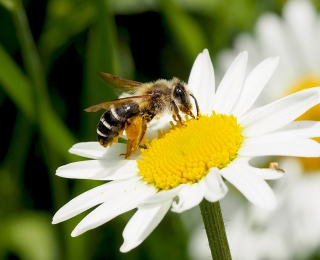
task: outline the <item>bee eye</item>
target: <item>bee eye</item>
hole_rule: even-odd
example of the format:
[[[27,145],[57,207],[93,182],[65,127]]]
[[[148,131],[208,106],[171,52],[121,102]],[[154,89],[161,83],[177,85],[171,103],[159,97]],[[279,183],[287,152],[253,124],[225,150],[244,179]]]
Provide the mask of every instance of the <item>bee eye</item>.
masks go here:
[[[174,93],[173,93],[175,98],[179,100],[183,105],[187,104],[187,97],[183,86],[179,83],[175,86]]]

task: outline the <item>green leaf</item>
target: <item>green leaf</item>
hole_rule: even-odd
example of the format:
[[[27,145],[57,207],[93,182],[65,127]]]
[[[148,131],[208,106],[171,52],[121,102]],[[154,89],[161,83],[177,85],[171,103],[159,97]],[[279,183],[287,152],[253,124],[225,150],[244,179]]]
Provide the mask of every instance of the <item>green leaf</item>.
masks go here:
[[[35,114],[34,107],[32,103],[32,95],[30,82],[17,65],[13,61],[9,55],[6,52],[0,44],[0,80],[1,86],[6,93],[16,105],[26,116],[31,121],[35,121]]]
[[[28,119],[32,123],[36,123],[36,114],[34,109],[31,85],[29,80],[22,72],[18,66],[14,63],[9,55],[8,55],[0,44],[0,85],[9,97]],[[54,149],[62,155],[67,161],[71,161],[75,159],[75,157],[69,154],[68,149],[77,141],[65,125],[48,104],[44,102],[39,102],[39,109],[41,109],[43,117],[42,126],[40,129],[42,133],[48,141],[51,148],[49,149]]]

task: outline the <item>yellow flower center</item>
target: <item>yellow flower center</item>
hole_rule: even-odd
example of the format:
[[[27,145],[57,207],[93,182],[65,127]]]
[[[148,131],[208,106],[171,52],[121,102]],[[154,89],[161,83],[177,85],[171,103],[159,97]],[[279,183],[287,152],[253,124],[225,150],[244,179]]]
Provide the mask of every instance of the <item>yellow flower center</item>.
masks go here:
[[[313,87],[320,86],[320,75],[310,75],[302,77],[301,78],[295,81],[289,89],[288,95],[297,92],[301,90],[306,89]],[[309,171],[311,171],[320,170],[320,158],[299,158],[302,162],[304,170]],[[310,109],[298,118],[295,120],[313,120],[320,121],[320,104],[317,105]],[[313,139],[319,142],[320,142],[320,138],[315,138]]]
[[[237,152],[242,142],[243,138],[240,133],[242,129],[233,115],[229,116],[222,114],[216,114],[213,112],[211,116],[202,115],[196,120],[186,120],[183,125],[175,126],[161,138],[152,140],[151,144],[147,145],[148,149],[142,149],[142,159],[137,162],[140,174],[146,182],[153,185],[159,190],[166,190],[188,183],[192,184],[197,182],[207,175],[210,168],[215,167],[220,169],[225,167],[237,156]]]

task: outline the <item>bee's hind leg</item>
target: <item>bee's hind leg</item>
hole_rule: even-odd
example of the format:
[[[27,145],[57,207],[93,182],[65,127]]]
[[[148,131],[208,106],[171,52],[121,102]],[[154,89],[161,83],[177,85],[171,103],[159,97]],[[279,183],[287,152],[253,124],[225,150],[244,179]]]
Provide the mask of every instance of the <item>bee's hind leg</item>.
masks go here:
[[[137,116],[132,119],[129,119],[126,124],[125,129],[128,139],[127,145],[126,152],[125,154],[120,154],[125,156],[125,159],[129,159],[130,156],[133,151],[137,149],[144,136],[147,129],[147,120],[141,116]]]

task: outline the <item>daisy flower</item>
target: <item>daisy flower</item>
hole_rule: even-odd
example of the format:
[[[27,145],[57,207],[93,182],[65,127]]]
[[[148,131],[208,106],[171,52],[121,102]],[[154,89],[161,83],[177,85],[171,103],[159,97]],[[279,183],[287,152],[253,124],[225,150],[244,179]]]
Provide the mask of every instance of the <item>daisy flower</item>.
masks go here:
[[[255,156],[272,155],[282,155],[314,157],[320,156],[320,144],[310,139],[319,135],[320,123],[308,121],[292,122],[307,110],[320,102],[320,88],[316,88],[300,91],[262,107],[248,111],[270,78],[278,63],[278,58],[269,58],[263,61],[245,78],[246,67],[248,56],[247,52],[240,53],[229,68],[216,91],[213,68],[208,51],[204,50],[197,58],[191,71],[188,83],[190,90],[197,97],[202,115],[197,120],[187,119],[183,125],[177,125],[165,130],[161,137],[151,140],[146,149],[137,152],[132,160],[125,160],[118,156],[125,151],[125,145],[117,144],[105,149],[99,146],[97,142],[77,144],[70,149],[71,153],[87,157],[93,160],[72,163],[58,168],[57,175],[64,177],[111,181],[84,193],[63,206],[54,216],[53,223],[64,221],[92,207],[99,205],[80,222],[72,233],[73,237],[101,225],[115,217],[134,208],[138,209],[126,226],[123,232],[124,242],[119,251],[126,252],[138,246],[156,227],[170,208],[174,212],[181,213],[198,205],[204,199],[210,202],[216,202],[225,196],[227,189],[222,177],[233,185],[253,204],[268,209],[274,208],[276,204],[275,195],[265,180],[281,178],[283,173],[273,168],[258,169],[249,165],[249,160]]]
[[[279,55],[281,61],[273,79],[270,80],[270,88],[265,89],[256,103],[257,106],[265,104],[273,100],[298,91],[320,85],[320,16],[310,0],[294,0],[287,2],[284,6],[281,17],[271,13],[262,15],[257,22],[254,35],[244,34],[237,36],[233,50],[224,50],[220,55],[220,62],[221,68],[226,68],[239,51],[245,49],[249,51],[252,57],[248,64],[248,68],[253,68],[257,62],[265,57],[272,55]],[[258,222],[261,227],[260,235],[270,242],[282,240],[277,245],[282,245],[283,252],[288,255],[287,259],[295,257],[304,258],[317,251],[320,244],[320,226],[318,226],[320,209],[315,195],[319,193],[320,179],[320,158],[290,158],[291,164],[296,166],[286,168],[287,177],[273,185],[277,197],[281,198],[276,209],[271,213],[266,215],[261,209],[254,208],[250,205],[235,205],[234,209],[245,210],[244,214],[236,213],[226,216],[238,225],[228,225],[227,230],[231,248],[233,240],[235,247],[239,241],[244,242],[245,238],[251,241],[258,241],[256,227]],[[318,104],[298,118],[298,120],[320,120],[320,108]],[[254,246],[251,252],[255,251],[261,258],[269,256],[273,259],[277,259],[269,255],[270,251],[261,246]],[[229,195],[221,204],[225,209],[228,203],[235,199]],[[280,165],[287,164],[288,158],[278,158]],[[265,215],[263,222],[259,220],[259,215]],[[248,212],[252,212],[252,216],[248,216]],[[246,214],[247,218],[239,217]],[[239,233],[248,235],[235,235]],[[319,142],[319,138],[314,139]],[[238,241],[233,236],[238,237]]]

